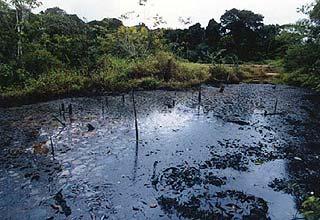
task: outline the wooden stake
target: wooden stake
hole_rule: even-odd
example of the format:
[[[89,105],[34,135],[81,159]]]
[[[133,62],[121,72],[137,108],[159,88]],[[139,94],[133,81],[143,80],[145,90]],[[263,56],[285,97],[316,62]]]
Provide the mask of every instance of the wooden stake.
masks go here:
[[[61,109],[63,113],[62,115],[64,120],[65,121],[66,121],[65,114],[65,106],[63,102],[61,105]]]
[[[200,105],[201,103],[202,93],[202,89],[201,85],[200,85],[198,97],[198,101]]]
[[[135,155],[134,162],[133,177],[133,182],[135,182],[136,178],[138,163],[139,148],[139,144],[137,141],[136,144]]]
[[[222,83],[220,86],[220,88],[219,92],[222,93],[224,92],[225,87]]]
[[[108,97],[107,95],[105,99],[106,104],[107,108],[109,104]]]
[[[68,107],[69,116],[71,116],[73,113],[72,104],[70,103]]]
[[[134,90],[132,90],[132,97],[133,107],[134,115],[135,123],[136,139],[137,144],[139,140],[138,122],[137,119],[136,105],[134,95]]]
[[[55,158],[54,147],[52,137],[50,137],[51,150],[53,158],[54,160]]]
[[[276,100],[274,108],[274,113],[275,115],[277,111],[278,99],[276,92],[277,86],[274,87],[276,98]]]
[[[59,114],[61,118],[62,116],[62,110],[60,104],[59,106]]]
[[[104,111],[105,113],[104,106],[103,101],[102,103],[101,101],[102,112],[103,118],[104,116]]]

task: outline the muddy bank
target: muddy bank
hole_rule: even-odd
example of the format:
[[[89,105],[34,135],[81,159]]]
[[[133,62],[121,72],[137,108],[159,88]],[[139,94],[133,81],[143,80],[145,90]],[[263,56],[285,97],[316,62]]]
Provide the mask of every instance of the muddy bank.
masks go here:
[[[137,143],[131,94],[120,96],[101,96],[93,98],[73,98],[14,108],[0,110],[1,151],[0,180],[0,215],[1,219],[111,219],[291,219],[302,217],[299,208],[305,195],[320,196],[319,179],[320,181],[319,161],[320,151],[319,116],[320,96],[307,90],[285,86],[240,84],[227,86],[222,94],[217,87],[202,87],[200,99],[198,91],[147,91],[135,93],[139,134],[139,139]]]

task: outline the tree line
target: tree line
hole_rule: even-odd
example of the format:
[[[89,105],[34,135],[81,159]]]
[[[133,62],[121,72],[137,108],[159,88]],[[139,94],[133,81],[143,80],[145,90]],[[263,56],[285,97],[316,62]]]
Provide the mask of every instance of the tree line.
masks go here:
[[[52,69],[76,69],[87,75],[93,74],[101,66],[106,55],[123,59],[140,59],[160,51],[168,51],[183,59],[193,62],[204,63],[220,62],[227,63],[260,62],[267,60],[280,60],[288,71],[302,71],[306,73],[319,74],[320,68],[320,33],[320,4],[318,0],[314,4],[303,7],[301,11],[309,15],[309,19],[302,20],[295,24],[281,25],[264,25],[263,16],[247,10],[230,9],[221,16],[220,21],[210,20],[207,26],[203,27],[197,23],[185,29],[150,29],[143,24],[132,27],[125,27],[120,19],[112,18],[106,18],[100,21],[85,22],[76,15],[69,14],[60,8],[50,8],[37,14],[30,11],[41,4],[37,0],[16,0],[6,1],[0,0],[0,86],[5,86],[22,83],[28,78],[36,78]]]

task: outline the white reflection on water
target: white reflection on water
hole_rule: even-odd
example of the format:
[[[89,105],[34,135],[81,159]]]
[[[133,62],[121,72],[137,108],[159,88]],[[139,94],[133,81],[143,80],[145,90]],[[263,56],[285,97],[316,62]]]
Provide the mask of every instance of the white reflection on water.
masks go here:
[[[158,111],[154,111],[145,118],[140,121],[141,130],[146,131],[150,131],[159,130],[162,132],[167,133],[171,133],[180,129],[187,126],[191,121],[193,115],[191,112],[187,111],[182,111],[178,109],[172,109],[174,110],[162,112]]]

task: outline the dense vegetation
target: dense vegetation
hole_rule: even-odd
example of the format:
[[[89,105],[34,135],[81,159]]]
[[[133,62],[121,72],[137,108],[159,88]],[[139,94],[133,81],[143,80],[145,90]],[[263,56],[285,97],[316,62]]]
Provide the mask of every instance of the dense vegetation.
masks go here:
[[[284,67],[286,71],[295,74],[289,74],[282,77],[286,82],[311,86],[320,90],[320,62],[319,58],[320,50],[320,18],[319,1],[312,5],[303,7],[302,11],[309,14],[311,18],[292,25],[264,25],[263,16],[246,10],[231,9],[223,14],[219,22],[212,19],[204,29],[199,23],[193,25],[186,29],[167,29],[157,28],[151,30],[143,24],[133,27],[125,27],[120,19],[108,18],[98,21],[85,22],[76,15],[71,15],[58,8],[50,8],[38,14],[31,13],[31,9],[37,7],[40,3],[35,0],[18,0],[4,1],[0,0],[0,90],[4,101],[38,97],[36,99],[97,92],[122,91],[138,87],[149,89],[162,87],[171,88],[180,88],[194,85],[204,82],[219,82],[223,81],[236,82],[247,79],[257,70],[238,64],[247,63],[270,63],[278,67]]]
[[[294,30],[300,38],[298,42],[290,46],[286,54],[284,61],[284,66],[290,74],[285,75],[284,82],[295,83],[293,84],[308,86],[320,91],[320,1],[318,0],[313,4],[302,7],[301,11],[309,15],[310,19],[303,20],[297,24]]]

